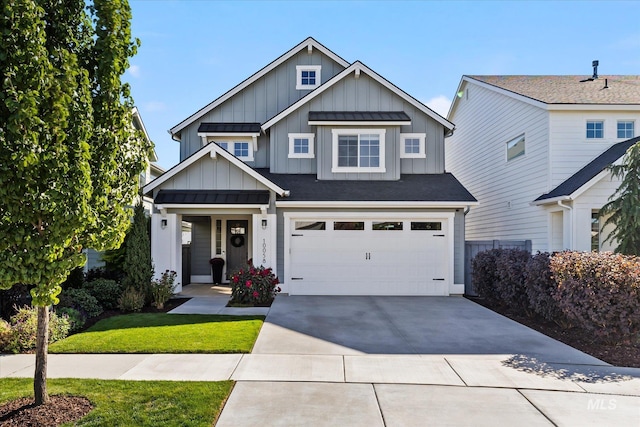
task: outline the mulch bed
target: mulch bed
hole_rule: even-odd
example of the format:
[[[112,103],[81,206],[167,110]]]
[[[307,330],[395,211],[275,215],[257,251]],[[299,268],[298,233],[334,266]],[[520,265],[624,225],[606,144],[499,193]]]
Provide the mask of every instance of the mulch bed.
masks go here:
[[[93,407],[87,398],[79,396],[64,396],[50,395],[48,403],[44,405],[34,406],[34,398],[22,398],[8,402],[0,406],[0,426],[41,427],[56,427],[62,424],[79,420],[91,411]],[[173,298],[168,301],[161,310],[154,307],[146,307],[140,311],[143,313],[165,313],[179,306],[191,298]],[[94,318],[88,320],[82,329],[85,330],[100,320],[117,315],[123,314],[120,310],[109,310]]]
[[[64,423],[76,421],[80,419],[90,412],[93,408],[89,400],[83,397],[54,395],[49,397],[49,402],[43,405],[34,406],[34,398],[23,398],[11,401],[1,406],[0,407],[0,426],[17,426],[24,427],[28,426],[49,427],[53,427],[58,426]]]
[[[613,344],[604,343],[597,340],[592,333],[575,327],[564,328],[537,315],[529,316],[510,307],[492,304],[484,299],[473,297],[466,298],[526,326],[588,354],[615,366],[640,368],[640,343],[630,344],[619,343]]]

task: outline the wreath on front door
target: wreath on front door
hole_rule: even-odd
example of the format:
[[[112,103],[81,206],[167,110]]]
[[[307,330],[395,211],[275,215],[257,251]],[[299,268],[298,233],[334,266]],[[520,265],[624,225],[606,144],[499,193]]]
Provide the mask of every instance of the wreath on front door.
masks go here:
[[[238,248],[243,246],[245,242],[245,240],[244,236],[240,235],[235,235],[231,237],[230,241],[232,246]]]

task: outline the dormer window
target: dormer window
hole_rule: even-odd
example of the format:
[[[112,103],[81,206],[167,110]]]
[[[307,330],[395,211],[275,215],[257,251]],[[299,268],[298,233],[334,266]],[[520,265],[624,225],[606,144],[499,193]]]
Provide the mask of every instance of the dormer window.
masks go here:
[[[292,133],[288,135],[289,137],[289,151],[288,158],[314,158],[314,141],[315,135],[311,133]]]
[[[320,85],[321,81],[321,65],[307,65],[305,66],[296,66],[297,73],[296,88],[298,90],[310,90],[314,89]]]
[[[253,141],[215,141],[219,146],[231,153],[235,156],[244,161],[254,161],[254,156]]]

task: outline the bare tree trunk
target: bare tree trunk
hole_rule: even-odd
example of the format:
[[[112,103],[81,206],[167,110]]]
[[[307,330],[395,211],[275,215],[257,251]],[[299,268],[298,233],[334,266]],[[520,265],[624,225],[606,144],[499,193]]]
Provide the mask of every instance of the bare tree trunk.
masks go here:
[[[49,330],[49,306],[37,306],[37,326],[36,349],[36,361],[34,379],[34,389],[35,405],[41,405],[47,403],[49,399],[46,379]]]

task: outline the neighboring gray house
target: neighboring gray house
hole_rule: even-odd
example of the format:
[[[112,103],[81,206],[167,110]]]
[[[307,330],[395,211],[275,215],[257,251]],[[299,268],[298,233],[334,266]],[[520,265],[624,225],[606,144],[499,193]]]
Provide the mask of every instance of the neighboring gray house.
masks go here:
[[[444,167],[444,142],[455,126],[357,60],[349,63],[310,37],[220,97],[169,130],[180,146],[181,162],[143,189],[154,197],[156,211],[152,217],[152,256],[156,271],[182,271],[182,221],[192,224],[190,276],[182,282],[211,282],[210,257],[225,258],[227,273],[244,266],[250,257],[256,264],[275,268],[284,292],[291,294],[360,295],[447,295],[464,293],[464,212],[477,201]]]
[[[638,123],[640,119],[640,76],[598,76],[594,69],[594,76],[463,76],[448,116],[457,126],[456,133],[446,141],[446,166],[481,202],[466,216],[466,236],[468,240],[532,240],[532,251],[552,251],[568,249],[582,251],[614,249],[615,242],[603,242],[611,230],[605,229],[599,211],[619,185],[619,180],[613,178],[606,167],[621,160],[627,149],[638,141]]]

